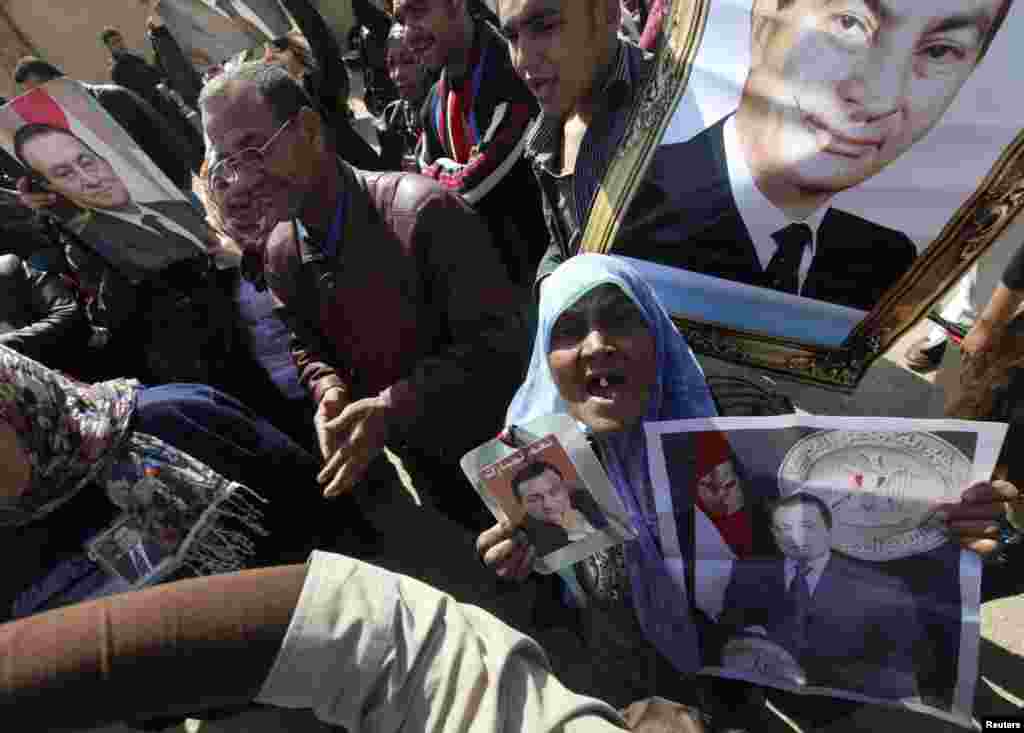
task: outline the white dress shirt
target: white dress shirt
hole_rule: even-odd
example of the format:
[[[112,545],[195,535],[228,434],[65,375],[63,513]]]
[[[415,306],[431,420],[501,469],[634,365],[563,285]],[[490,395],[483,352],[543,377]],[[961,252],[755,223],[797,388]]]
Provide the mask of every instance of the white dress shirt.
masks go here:
[[[792,224],[802,222],[788,218],[786,214],[767,199],[757,186],[747,162],[736,126],[736,115],[727,118],[724,127],[724,146],[731,192],[740,216],[748,231],[755,248],[762,270],[766,269],[779,247],[771,235]],[[801,221],[812,230],[812,242],[804,249],[798,272],[798,283],[802,290],[815,253],[819,228],[829,206],[823,206]]]
[[[813,596],[816,587],[830,558],[831,552],[829,551],[822,556],[808,563],[810,567],[806,576],[810,596]],[[785,585],[788,593],[797,572],[797,561],[787,557],[785,561]]]

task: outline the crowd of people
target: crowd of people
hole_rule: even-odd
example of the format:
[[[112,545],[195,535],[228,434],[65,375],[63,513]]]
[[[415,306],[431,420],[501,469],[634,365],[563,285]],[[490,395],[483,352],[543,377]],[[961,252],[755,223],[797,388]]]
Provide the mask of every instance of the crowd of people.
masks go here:
[[[357,128],[342,44],[311,0],[280,0],[295,26],[228,61],[185,44],[153,1],[147,30],[157,64],[128,49],[116,27],[103,31],[114,83],[84,87],[182,193],[181,200],[137,202],[119,172],[72,129],[28,123],[14,135],[14,159],[1,161],[15,191],[0,266],[0,542],[17,559],[0,588],[0,704],[47,730],[76,730],[117,720],[159,730],[184,716],[226,716],[251,702],[314,710],[323,721],[352,730],[731,731],[756,730],[763,690],[746,683],[697,681],[701,623],[681,597],[662,551],[644,431],[646,422],[716,416],[720,410],[694,355],[647,281],[624,259],[580,252],[592,203],[652,68],[665,8],[659,0],[499,0],[494,10],[472,0],[393,0],[386,10],[354,2],[365,43],[378,43],[394,97],[382,109],[373,146]],[[531,573],[537,553],[529,535],[491,517],[458,466],[463,455],[503,430],[556,412],[574,416],[599,456],[638,536],[575,564],[570,577]],[[1024,298],[1023,254],[963,344],[969,354],[965,396],[949,412],[979,419],[1015,419],[1022,349],[1011,324]],[[940,511],[952,539],[984,556],[1005,559],[1023,475],[1007,448],[1000,479],[975,484]],[[765,509],[746,499],[727,443],[707,447],[693,497],[741,557],[771,546],[749,517],[801,510],[800,501]],[[632,211],[620,237],[648,243],[635,256],[679,265],[680,215],[660,178],[649,211]],[[827,300],[868,308],[878,296],[801,259],[757,273]],[[813,728],[851,713],[856,704],[769,693],[789,714]],[[26,92],[65,75],[45,59],[25,58],[14,77]],[[547,467],[517,482],[516,495],[543,503]],[[590,531],[603,520],[567,495],[563,502]],[[985,570],[1000,590],[1007,593],[1005,563]],[[251,40],[263,32],[240,19],[232,31]],[[909,267],[912,245],[902,241],[896,269]],[[742,107],[723,134],[753,119]]]

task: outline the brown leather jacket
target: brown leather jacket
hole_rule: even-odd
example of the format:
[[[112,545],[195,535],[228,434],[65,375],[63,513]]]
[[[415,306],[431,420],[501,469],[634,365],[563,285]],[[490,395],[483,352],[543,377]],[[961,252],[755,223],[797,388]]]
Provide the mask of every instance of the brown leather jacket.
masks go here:
[[[525,323],[526,294],[511,284],[482,220],[456,195],[424,177],[407,173],[368,173],[341,163],[341,186],[349,193],[341,239],[333,259],[317,243],[299,236],[294,225],[277,228],[265,252],[264,271],[278,313],[292,331],[292,351],[302,382],[318,403],[326,389],[340,386],[352,401],[385,392],[399,411],[398,440],[445,462],[456,463],[464,452],[489,438],[501,427],[504,411],[524,374],[529,344]]]

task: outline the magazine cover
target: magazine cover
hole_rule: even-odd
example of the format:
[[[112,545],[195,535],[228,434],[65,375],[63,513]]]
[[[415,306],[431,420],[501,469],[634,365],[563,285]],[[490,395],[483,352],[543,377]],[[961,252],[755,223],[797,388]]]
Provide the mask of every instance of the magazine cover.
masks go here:
[[[958,500],[964,488],[991,475],[1007,427],[1002,424],[947,420],[841,418],[795,415],[769,418],[730,418],[667,422],[647,426],[651,473],[658,505],[662,543],[673,573],[691,588],[702,633],[703,673],[753,682],[790,691],[904,706],[970,727],[979,651],[980,559],[951,540],[936,516],[937,505]]]
[[[497,520],[511,524],[522,530],[535,551],[534,570],[545,574],[559,571],[595,553],[635,536],[625,511],[603,469],[573,419],[567,415],[551,415],[509,430],[500,438],[489,442],[466,454],[461,463],[463,470]]]

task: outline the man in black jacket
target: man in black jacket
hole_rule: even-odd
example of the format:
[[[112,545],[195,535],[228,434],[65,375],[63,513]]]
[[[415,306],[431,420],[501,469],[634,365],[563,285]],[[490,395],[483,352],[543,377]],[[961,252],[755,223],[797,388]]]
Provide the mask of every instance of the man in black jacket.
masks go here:
[[[407,27],[409,46],[427,67],[441,68],[440,78],[430,91],[421,112],[424,133],[420,156],[421,172],[461,195],[487,222],[511,278],[519,285],[529,285],[542,255],[545,236],[540,196],[524,154],[529,126],[539,111],[536,100],[512,67],[507,43],[487,17],[473,17],[470,0],[395,0],[394,7],[396,19]]]
[[[30,268],[15,254],[0,255],[0,344],[18,351],[52,368],[67,371],[79,360],[90,333],[83,310],[72,292],[57,274],[42,272]]]

